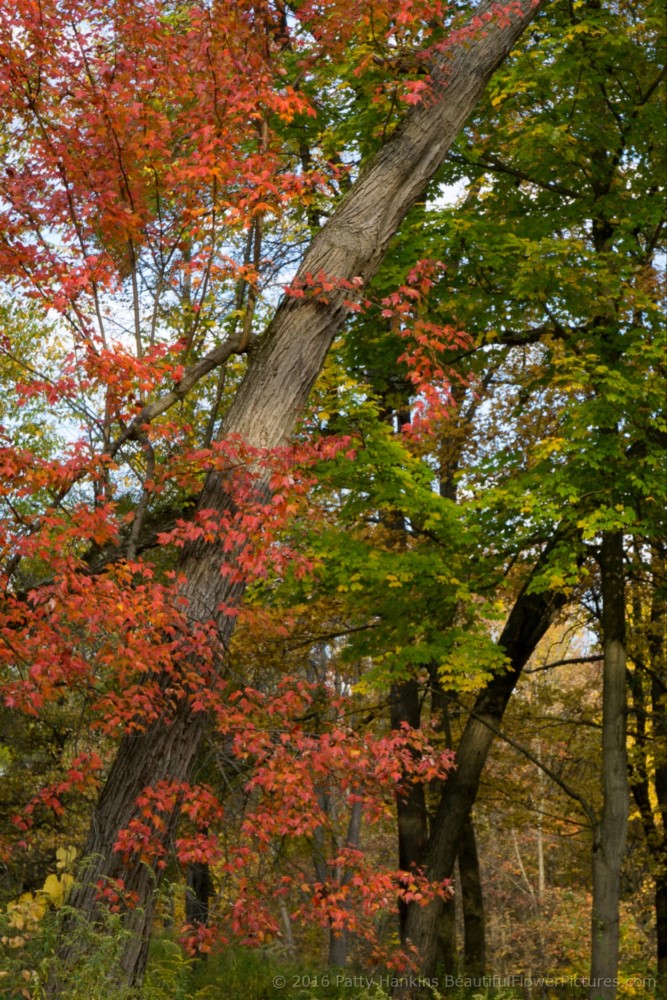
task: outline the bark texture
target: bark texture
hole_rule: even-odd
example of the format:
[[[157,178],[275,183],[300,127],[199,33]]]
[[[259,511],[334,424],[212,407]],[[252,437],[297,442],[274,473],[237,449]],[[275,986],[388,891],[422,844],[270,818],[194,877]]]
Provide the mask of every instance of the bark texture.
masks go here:
[[[141,905],[127,913],[125,927],[128,933],[117,978],[132,981],[145,969],[153,917],[155,893],[161,875],[153,866],[143,862],[128,863],[114,848],[120,830],[124,829],[137,814],[136,800],[143,790],[168,777],[177,781],[189,779],[204,730],[204,716],[184,710],[171,723],[153,727],[144,734],[124,738],[94,813],[85,850],[85,865],[68,901],[73,914],[64,924],[63,941],[59,951],[57,969],[49,986],[48,996],[66,998],[68,994],[68,978],[85,948],[89,925],[94,926],[100,911],[100,890],[112,885],[114,880],[122,879],[127,892],[136,893]],[[171,825],[165,832],[165,842],[175,833]],[[169,761],[169,770],[165,772],[165,761]]]
[[[603,671],[602,773],[603,804],[601,817],[594,830],[593,863],[592,945],[589,1000],[614,1000],[617,994],[619,939],[619,907],[621,887],[621,870],[627,835],[629,800],[628,767],[626,745],[626,646],[623,536],[621,532],[604,532],[602,540],[600,559],[604,666]]]
[[[545,0],[517,0],[510,16],[491,19],[481,30],[442,53],[433,71],[434,93],[430,99],[410,110],[366,168],[306,253],[299,275],[324,273],[330,278],[359,279],[362,288],[376,272],[391,240],[408,210],[418,200],[483,92],[491,76]],[[141,980],[145,969],[155,886],[160,876],[146,864],[128,870],[112,846],[134,815],[136,798],[144,788],[164,779],[188,780],[204,731],[205,719],[184,707],[172,720],[158,723],[143,734],[123,738],[94,815],[85,852],[91,863],[78,889],[72,894],[71,905],[80,919],[94,923],[99,915],[96,882],[121,877],[138,896],[140,905],[129,918],[131,934],[122,962],[121,980],[132,984]],[[284,297],[258,348],[247,375],[234,400],[224,424],[224,435],[237,434],[253,448],[274,448],[287,442],[330,346],[346,318],[348,291],[333,291],[327,304],[308,298]],[[204,622],[216,617],[216,607],[241,599],[240,587],[232,588],[220,571],[224,556],[219,546],[195,543],[185,555],[181,569],[188,581],[184,589],[193,619]],[[199,508],[222,510],[230,502],[222,475],[210,475],[200,499]],[[62,947],[59,961],[63,970],[72,965],[78,952],[75,941]],[[227,641],[234,626],[228,617],[220,622],[222,644]],[[66,987],[54,979],[50,986],[50,996],[67,996]],[[477,7],[477,16],[495,8],[492,2]]]

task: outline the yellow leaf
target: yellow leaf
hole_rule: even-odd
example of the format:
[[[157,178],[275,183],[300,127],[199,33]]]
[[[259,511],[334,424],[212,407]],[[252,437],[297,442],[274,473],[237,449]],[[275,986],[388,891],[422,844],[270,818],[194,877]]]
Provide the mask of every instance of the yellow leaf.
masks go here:
[[[56,851],[57,868],[71,867],[77,856],[77,851],[75,847],[71,846],[69,847],[59,847]]]
[[[61,903],[63,898],[64,893],[63,886],[57,875],[51,873],[45,880],[42,891],[57,905]]]

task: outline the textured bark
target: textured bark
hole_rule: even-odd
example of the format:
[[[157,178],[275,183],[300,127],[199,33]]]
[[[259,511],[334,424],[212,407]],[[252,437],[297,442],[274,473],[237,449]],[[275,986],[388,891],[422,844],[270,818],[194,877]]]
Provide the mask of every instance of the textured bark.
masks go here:
[[[623,537],[621,532],[604,532],[602,541],[600,559],[604,666],[603,671],[602,771],[603,804],[601,817],[594,830],[593,859],[592,945],[589,1000],[614,1000],[617,994],[619,939],[619,908],[621,885],[621,869],[627,836],[629,793],[626,741],[626,647]]]
[[[128,863],[113,849],[120,830],[125,828],[137,813],[136,800],[143,790],[168,776],[176,781],[185,780],[190,776],[204,728],[204,716],[183,710],[171,725],[155,726],[146,733],[124,739],[95,811],[85,850],[85,865],[69,900],[74,915],[65,923],[58,964],[49,987],[49,996],[66,998],[68,994],[67,976],[85,947],[86,929],[79,924],[81,920],[94,924],[99,914],[99,886],[105,887],[111,880],[122,879],[128,892],[136,892],[141,904],[128,912],[125,925],[128,935],[117,976],[131,981],[146,964],[156,889],[160,876],[153,866],[145,863]],[[175,832],[171,828],[165,831],[165,841]],[[165,773],[164,761],[169,761],[170,769]]]
[[[477,34],[440,55],[433,72],[434,92],[431,99],[409,110],[402,123],[371,160],[327,224],[319,232],[305,256],[299,275],[325,273],[329,278],[359,279],[362,287],[375,274],[391,240],[408,210],[418,200],[483,92],[491,76],[544,1],[518,0],[510,17],[489,21]],[[112,848],[119,833],[135,815],[135,800],[142,789],[164,779],[188,779],[204,730],[204,719],[183,709],[168,725],[164,720],[139,737],[127,736],[122,740],[94,817],[85,851],[92,864],[71,900],[75,913],[93,923],[99,916],[96,881],[122,876],[139,895],[140,906],[128,920],[132,933],[122,963],[121,980],[133,983],[141,980],[145,967],[157,873],[142,865],[128,871]],[[247,375],[235,397],[224,424],[224,435],[238,434],[253,448],[274,448],[287,442],[331,344],[349,312],[345,304],[350,292],[333,291],[327,304],[306,298],[284,298],[258,348]],[[240,588],[232,589],[220,570],[224,557],[220,547],[197,543],[186,553],[181,569],[187,580],[184,593],[195,621],[215,619],[218,605],[240,599]],[[199,509],[224,509],[229,502],[223,477],[211,474],[200,498]],[[75,943],[61,948],[61,967],[65,970],[77,954]],[[220,623],[223,644],[229,639],[233,625],[224,617]],[[51,985],[51,996],[67,996],[67,990],[54,980]],[[478,16],[495,5],[485,2],[475,11]]]
[[[447,779],[432,825],[425,861],[426,872],[433,881],[451,878],[459,848],[478,789],[481,775],[495,734],[501,722],[505,709],[525,664],[566,600],[562,593],[550,591],[530,593],[530,583],[543,571],[555,549],[564,539],[558,533],[541,555],[529,579],[519,594],[498,642],[507,655],[509,667],[506,672],[497,674],[480,693],[463,732],[456,754],[456,768]],[[429,978],[434,974],[437,952],[437,933],[441,903],[437,900],[427,906],[410,908],[405,935],[420,951],[422,976]]]

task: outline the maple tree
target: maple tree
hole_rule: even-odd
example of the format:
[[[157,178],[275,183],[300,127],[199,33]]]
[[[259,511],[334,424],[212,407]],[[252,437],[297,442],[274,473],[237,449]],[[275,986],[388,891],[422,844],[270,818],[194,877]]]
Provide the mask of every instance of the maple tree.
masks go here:
[[[125,925],[121,979],[141,979],[159,883],[175,854],[192,875],[215,872],[220,898],[189,911],[188,947],[203,953],[227,935],[255,944],[296,918],[325,929],[335,964],[355,934],[378,950],[378,913],[400,906],[403,944],[417,943],[426,973],[438,955],[444,890],[459,857],[460,882],[475,841],[469,818],[487,755],[523,668],[558,611],[588,584],[597,600],[599,541],[613,542],[616,562],[632,534],[638,561],[660,535],[660,342],[655,290],[658,239],[655,126],[661,77],[655,45],[655,5],[555,5],[482,95],[486,81],[534,11],[526,4],[460,10],[425,4],[80,4],[2,5],[3,278],[18,304],[3,306],[2,376],[11,391],[0,403],[3,432],[3,729],[19,736],[7,769],[38,747],[30,788],[12,771],[4,857],[36,869],[22,887],[40,889],[48,859],[65,835],[77,841],[101,786],[73,908],[93,922],[117,911]],[[656,899],[662,907],[660,819],[652,803],[665,778],[651,742],[664,714],[658,686],[646,725],[647,678],[663,654],[634,627],[653,613],[646,602],[630,617],[637,716],[633,789],[656,861]],[[435,182],[473,176],[466,202],[455,214],[416,201],[479,98],[484,102]],[[397,791],[398,868],[373,866],[358,833],[386,820]],[[284,649],[339,642],[344,668],[307,668]],[[66,991],[67,966],[80,960],[79,925],[71,916],[51,992]],[[451,712],[462,697],[470,714],[457,743],[458,769],[450,775]],[[225,794],[202,762],[208,740],[225,762]],[[348,695],[351,681],[389,701],[389,716]],[[308,404],[309,391],[343,322],[346,330]],[[482,945],[469,938],[468,961],[483,969]],[[622,594],[611,617],[613,627],[626,615]],[[604,91],[608,75],[620,83],[615,98]]]
[[[2,279],[24,306],[6,312],[1,356],[14,401],[3,413],[3,688],[6,707],[41,720],[63,703],[89,720],[94,732],[81,753],[76,737],[63,746],[58,780],[38,790],[15,823],[27,837],[35,814],[62,812],[64,797],[87,793],[105,775],[84,853],[89,861],[70,897],[71,912],[95,921],[105,903],[125,911],[129,931],[121,961],[122,979],[139,980],[145,965],[156,884],[180,816],[185,834],[176,845],[183,861],[199,862],[216,854],[207,829],[221,818],[216,797],[192,789],[189,778],[210,715],[258,765],[255,779],[268,796],[275,768],[299,792],[309,758],[328,741],[323,768],[353,775],[354,735],[332,728],[310,745],[297,720],[309,701],[296,687],[270,705],[297,727],[277,744],[247,717],[263,707],[236,685],[224,666],[240,599],[250,579],[294,565],[294,555],[277,537],[308,494],[308,465],[351,447],[343,437],[293,449],[288,442],[330,345],[381,261],[392,235],[437,168],[497,67],[541,4],[483,4],[469,12],[434,4],[174,4],[21,0],[0,6]],[[419,770],[429,755],[410,751],[412,735],[398,730],[387,744],[366,742],[365,754],[384,745],[388,782]],[[77,944],[64,942],[50,992],[62,995],[64,968],[77,961]],[[293,833],[324,822],[313,797]],[[298,259],[300,266],[277,309],[273,290]],[[287,829],[297,820],[288,810],[261,814]],[[31,429],[36,413],[46,428],[37,443]],[[379,880],[372,890],[386,897],[389,884]],[[340,919],[326,904],[326,920]]]

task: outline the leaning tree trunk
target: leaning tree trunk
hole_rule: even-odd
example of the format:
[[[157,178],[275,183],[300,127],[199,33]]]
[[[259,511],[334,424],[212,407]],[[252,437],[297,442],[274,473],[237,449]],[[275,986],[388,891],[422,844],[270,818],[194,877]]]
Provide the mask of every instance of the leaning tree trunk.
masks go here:
[[[371,160],[327,224],[318,233],[305,256],[297,278],[322,273],[364,287],[377,270],[405,214],[420,197],[483,92],[491,76],[545,0],[519,0],[510,6],[511,15],[489,21],[438,56],[432,71],[433,91],[429,98],[407,112],[401,124]],[[70,900],[77,917],[93,923],[100,916],[96,882],[122,876],[138,894],[139,904],[130,920],[131,935],[122,960],[122,980],[133,984],[141,979],[145,968],[152,915],[152,901],[159,874],[143,865],[128,873],[113,847],[119,834],[136,814],[136,798],[144,788],[164,779],[186,780],[190,775],[204,729],[204,717],[183,706],[167,726],[163,720],[141,735],[123,737],[93,818],[84,854],[92,860],[89,872]],[[235,397],[224,425],[224,435],[239,435],[251,448],[274,448],[287,442],[332,342],[348,314],[349,289],[332,290],[327,304],[310,297],[285,297],[258,348],[247,375]],[[240,599],[240,587],[231,592],[227,577],[219,573],[223,557],[219,547],[198,542],[185,555],[181,566],[191,618],[205,623],[216,617],[216,608]],[[198,508],[222,510],[230,503],[222,475],[210,475]],[[75,959],[76,945],[64,945],[60,956],[63,969]],[[504,6],[487,1],[475,10],[476,17]],[[234,628],[229,618],[220,621],[223,643]],[[57,982],[51,985],[51,996],[67,995]]]
[[[605,532],[602,539],[600,562],[602,607],[603,655],[602,781],[603,799],[602,814],[594,829],[593,860],[592,945],[589,1000],[614,1000],[617,994],[619,943],[619,911],[621,884],[621,867],[625,849],[628,821],[629,791],[626,743],[626,670],[625,603],[623,536],[621,532]]]
[[[523,668],[558,612],[567,603],[563,592],[547,591],[531,594],[530,584],[542,574],[557,546],[567,540],[564,533],[559,532],[545,549],[517,598],[498,643],[508,657],[509,669],[496,675],[479,694],[464,730],[456,752],[456,768],[447,777],[436,813],[432,821],[429,842],[425,857],[425,872],[433,882],[451,878],[466,825],[476,797],[482,772],[496,732],[500,725],[505,709]],[[438,927],[441,902],[437,899],[426,906],[411,906],[406,925],[406,937],[421,953],[421,972],[424,979],[432,978],[436,969]],[[411,994],[404,991],[399,994],[404,997]]]

